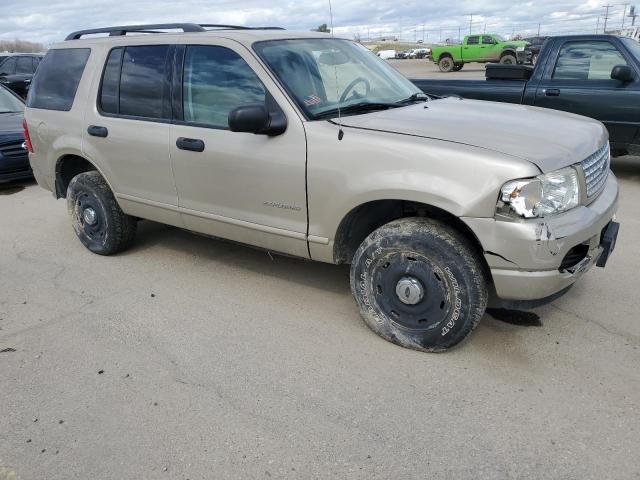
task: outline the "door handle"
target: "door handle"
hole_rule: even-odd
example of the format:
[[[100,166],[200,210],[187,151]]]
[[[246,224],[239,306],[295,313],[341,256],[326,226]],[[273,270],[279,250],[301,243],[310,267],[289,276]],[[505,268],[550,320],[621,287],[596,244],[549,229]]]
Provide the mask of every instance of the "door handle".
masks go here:
[[[560,89],[544,89],[544,92],[546,96],[559,96],[560,94]]]
[[[176,141],[176,145],[178,149],[197,152],[203,152],[205,148],[205,142],[199,139],[180,137]]]
[[[108,129],[105,127],[93,125],[92,125],[87,128],[87,133],[92,136],[98,137],[105,138],[108,136]]]

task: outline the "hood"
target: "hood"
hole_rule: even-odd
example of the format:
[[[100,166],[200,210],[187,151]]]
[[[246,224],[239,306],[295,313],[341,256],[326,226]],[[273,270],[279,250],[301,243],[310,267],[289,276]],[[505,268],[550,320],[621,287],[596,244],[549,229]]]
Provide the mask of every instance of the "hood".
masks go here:
[[[607,141],[608,135],[603,125],[592,119],[562,112],[534,107],[501,103],[461,99],[451,97],[410,106],[342,118],[342,126],[421,137],[468,145],[496,152],[532,162],[544,173],[559,169],[581,161],[592,154]]]
[[[23,113],[0,113],[0,143],[6,140],[12,140],[17,137],[22,138],[22,127]]]

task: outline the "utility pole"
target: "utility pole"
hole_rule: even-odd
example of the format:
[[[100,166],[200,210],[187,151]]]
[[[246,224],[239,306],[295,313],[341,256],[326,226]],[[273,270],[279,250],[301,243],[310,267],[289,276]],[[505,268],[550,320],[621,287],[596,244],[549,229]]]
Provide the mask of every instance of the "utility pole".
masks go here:
[[[472,33],[473,18],[473,14],[470,14],[469,31],[469,35],[473,34]]]
[[[539,38],[541,29],[541,24],[539,22],[538,27],[537,35]]]
[[[599,26],[600,16],[598,16],[597,19],[596,32],[594,33],[598,34],[599,32]]]
[[[424,44],[425,38],[425,24],[422,24],[422,41]]]
[[[607,29],[607,24],[609,16],[609,9],[614,5],[608,4],[607,4],[602,7],[605,9],[604,20],[604,26],[603,33],[607,34],[606,33]]]
[[[486,29],[487,25],[486,23],[484,24],[483,33],[486,33]]]
[[[622,19],[622,29],[624,29],[625,25],[625,19],[628,5],[630,4],[626,2],[624,4],[624,9]]]
[[[461,28],[459,25],[458,30],[458,41],[461,41]]]

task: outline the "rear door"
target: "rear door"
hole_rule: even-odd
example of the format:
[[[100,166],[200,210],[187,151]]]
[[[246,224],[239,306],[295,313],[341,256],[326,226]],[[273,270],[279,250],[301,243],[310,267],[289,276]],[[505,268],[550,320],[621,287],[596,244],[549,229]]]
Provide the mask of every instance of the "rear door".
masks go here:
[[[172,224],[179,223],[177,209],[177,197],[168,148],[171,116],[170,86],[171,64],[174,47],[162,44],[156,45],[117,46],[106,53],[106,62],[104,68],[95,74],[99,83],[98,98],[89,102],[84,125],[83,149],[89,159],[94,161],[103,171],[124,210],[131,214]]]
[[[552,56],[544,67],[546,69],[536,89],[534,104],[537,106],[561,110],[591,117],[603,122],[608,128],[612,143],[625,144],[633,141],[638,128],[640,101],[640,96],[637,70],[635,80],[627,83],[611,79],[611,71],[615,65],[629,65],[633,70],[637,69],[613,40],[577,40],[567,41],[553,51],[548,52]]]
[[[478,61],[482,60],[483,56],[482,49],[480,43],[480,36],[469,36],[466,43],[462,47],[462,57],[464,62],[471,62]]]

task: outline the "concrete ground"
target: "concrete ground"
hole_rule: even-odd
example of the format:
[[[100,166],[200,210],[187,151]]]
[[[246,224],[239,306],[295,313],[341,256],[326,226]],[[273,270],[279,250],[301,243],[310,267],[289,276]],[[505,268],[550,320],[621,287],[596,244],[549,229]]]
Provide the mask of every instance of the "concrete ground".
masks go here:
[[[82,247],[72,231],[65,205],[32,183],[1,187],[0,196],[0,480],[275,478],[640,479],[640,299],[637,288],[640,265],[640,158],[626,157],[613,162],[622,190],[619,218],[622,226],[618,247],[606,269],[594,269],[563,298],[530,314],[486,315],[468,342],[446,354],[426,354],[403,349],[378,338],[362,323],[348,288],[348,269],[276,256],[144,221],[135,248],[111,259],[93,255]]]

